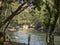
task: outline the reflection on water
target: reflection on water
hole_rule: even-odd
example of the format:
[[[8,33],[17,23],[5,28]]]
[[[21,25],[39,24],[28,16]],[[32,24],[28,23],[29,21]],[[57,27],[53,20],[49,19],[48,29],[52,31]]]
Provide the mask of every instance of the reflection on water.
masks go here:
[[[9,35],[14,36],[12,35],[19,37],[17,38],[13,38],[15,39],[11,38],[10,40],[15,42],[26,43],[28,44],[28,35],[31,34],[31,36],[30,45],[46,45],[45,39],[45,35],[40,33],[41,32],[39,32],[35,30],[24,30],[22,31],[12,32],[11,31]],[[60,43],[59,44],[60,41],[59,41],[54,44],[58,45],[57,44],[59,45]]]

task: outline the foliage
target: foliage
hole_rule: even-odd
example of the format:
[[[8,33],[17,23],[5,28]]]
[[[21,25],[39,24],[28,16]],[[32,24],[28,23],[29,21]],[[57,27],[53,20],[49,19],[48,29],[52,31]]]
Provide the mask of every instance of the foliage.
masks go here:
[[[51,0],[50,1],[46,0],[33,0],[32,4],[33,4],[32,8],[30,9],[32,9],[30,12],[30,10],[26,12],[25,10],[28,6],[32,7],[29,5],[25,5],[27,4],[31,4],[27,1],[29,0],[26,0],[26,2],[22,4],[18,4],[18,2],[17,4],[18,0],[12,0],[14,1],[10,0],[6,0],[8,1],[2,0],[2,9],[1,14],[3,15],[0,15],[1,19],[0,17],[0,28],[6,24],[13,19],[13,17],[17,18],[18,17],[18,22],[20,18],[20,20],[27,20],[27,23],[29,19],[30,23],[33,23],[35,25],[36,29],[39,29],[41,24],[45,24],[46,28],[47,26],[48,32],[50,34],[47,34],[51,37],[52,33],[54,32],[55,26],[57,22],[57,20],[59,16],[60,12],[59,14],[60,10],[59,7],[60,9],[60,2],[59,4],[60,1],[58,0],[53,0],[55,1]],[[20,15],[16,17],[14,16],[18,15],[18,14]],[[50,42],[52,41],[50,40],[49,40]],[[29,9],[29,8],[28,7],[28,9]],[[6,11],[7,11],[7,12],[6,13]],[[22,13],[22,11],[23,11],[23,12]],[[20,13],[21,14],[19,14],[19,13]],[[3,16],[4,17],[2,17],[2,16]],[[3,18],[3,21],[2,19]],[[15,19],[14,18],[14,20],[15,20]],[[51,39],[52,38],[50,38],[50,39]]]
[[[38,8],[36,9],[41,10],[41,5],[43,5],[43,0],[37,0],[39,1],[35,0],[33,1],[33,5],[36,7],[33,8]]]

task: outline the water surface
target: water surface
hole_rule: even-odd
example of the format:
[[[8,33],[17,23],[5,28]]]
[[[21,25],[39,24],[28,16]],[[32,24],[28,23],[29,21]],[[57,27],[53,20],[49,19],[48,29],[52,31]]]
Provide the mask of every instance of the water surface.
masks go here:
[[[31,36],[30,45],[46,45],[46,40],[45,42],[46,37],[45,39],[45,33],[40,33],[39,31],[35,30],[22,30],[20,31],[14,32],[10,32],[9,35],[12,36],[16,36],[18,38],[10,38],[11,41],[15,42],[24,43],[28,44],[28,35],[30,34],[31,35],[30,38]],[[54,41],[55,45],[60,45],[60,37],[58,36],[57,38],[55,35],[55,43]]]

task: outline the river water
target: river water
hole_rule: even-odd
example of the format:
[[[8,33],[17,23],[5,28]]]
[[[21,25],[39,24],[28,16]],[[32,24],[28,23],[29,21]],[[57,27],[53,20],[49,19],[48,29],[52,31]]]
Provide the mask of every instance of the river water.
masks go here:
[[[28,44],[28,35],[30,34],[31,35],[30,38],[30,45],[46,45],[45,37],[45,33],[40,33],[39,31],[35,30],[20,30],[22,31],[11,32],[7,33],[10,35],[10,40],[14,42],[24,43]],[[55,45],[60,45],[60,37],[56,37],[55,35],[56,39],[55,37]],[[11,36],[15,36],[15,38],[13,37]]]

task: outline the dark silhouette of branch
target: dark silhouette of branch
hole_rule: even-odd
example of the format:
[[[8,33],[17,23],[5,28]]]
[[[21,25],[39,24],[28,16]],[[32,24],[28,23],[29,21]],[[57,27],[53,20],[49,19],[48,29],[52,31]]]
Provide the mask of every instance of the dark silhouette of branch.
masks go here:
[[[55,5],[58,6],[56,8],[57,12],[55,14],[53,24],[51,26],[50,34],[52,34],[55,29],[55,25],[56,25],[60,12],[59,14],[59,5]]]
[[[48,22],[46,26],[46,29],[50,29],[49,28],[49,27],[51,19],[52,16],[50,15],[52,15],[51,12],[49,5],[47,0],[46,1],[46,5],[45,3],[46,7],[46,8],[49,14]],[[50,30],[46,30],[48,31]]]
[[[10,22],[9,20],[4,29],[4,43],[5,41],[6,32],[5,32]]]
[[[18,7],[16,11],[15,11],[8,17],[6,18],[8,19],[6,19],[0,23],[0,28],[10,20],[15,16],[18,15],[17,11],[18,13],[19,9],[20,11],[21,9],[20,13],[25,9],[22,10],[21,11],[23,5],[24,7],[25,3],[22,4],[20,4],[22,5]]]
[[[4,30],[4,43],[5,41],[5,36],[6,32],[5,32],[12,18],[8,21],[8,22]],[[15,14],[19,14],[21,12],[29,6],[27,6],[23,8],[23,10],[22,10]]]

